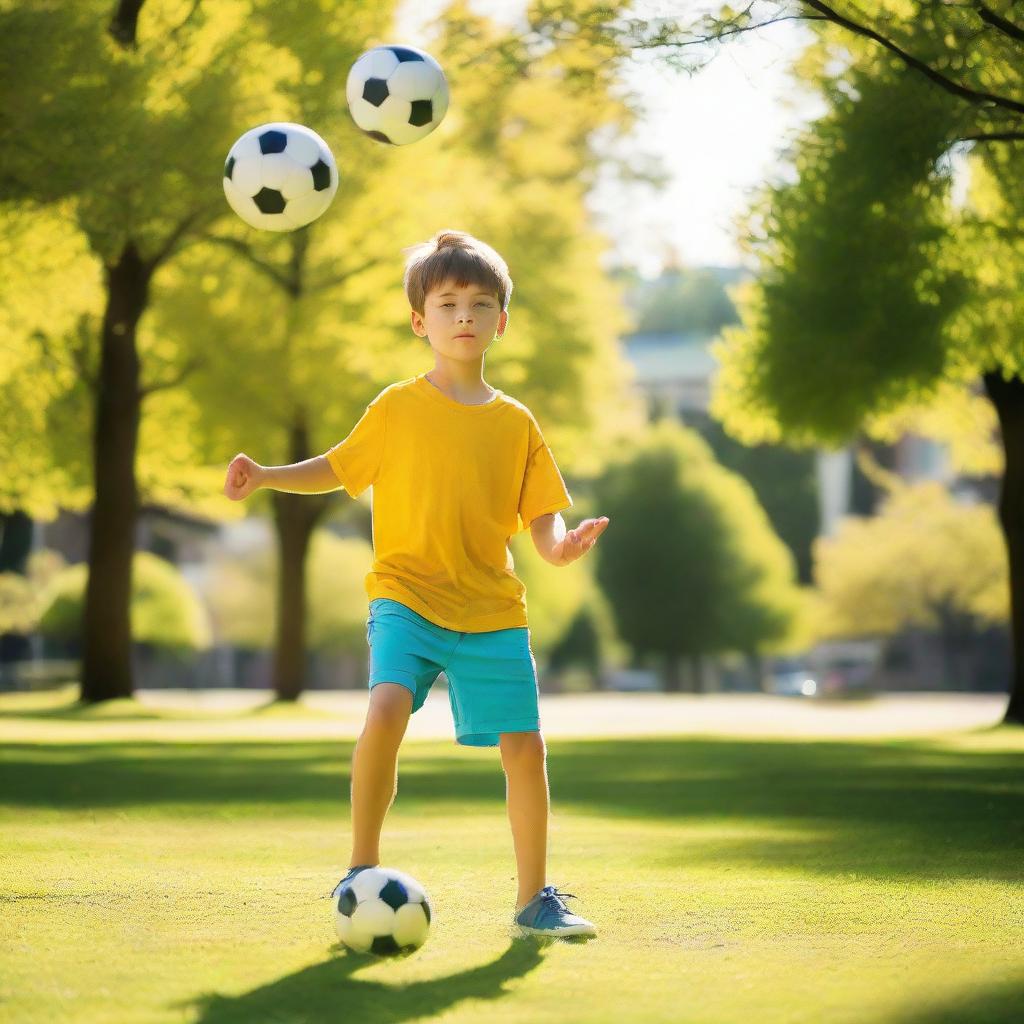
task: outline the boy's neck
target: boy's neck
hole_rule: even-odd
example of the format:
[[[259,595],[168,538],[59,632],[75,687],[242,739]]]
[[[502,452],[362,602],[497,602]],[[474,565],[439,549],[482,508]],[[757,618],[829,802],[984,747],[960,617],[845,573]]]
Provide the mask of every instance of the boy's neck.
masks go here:
[[[482,378],[483,361],[463,362],[435,357],[435,367],[426,374],[426,379],[445,394],[457,401],[467,404],[474,404],[486,401],[492,396],[493,390]]]

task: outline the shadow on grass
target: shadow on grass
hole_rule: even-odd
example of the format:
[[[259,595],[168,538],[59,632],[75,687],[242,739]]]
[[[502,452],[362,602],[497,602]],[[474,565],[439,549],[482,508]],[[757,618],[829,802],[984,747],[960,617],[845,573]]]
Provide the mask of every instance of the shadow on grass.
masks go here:
[[[728,831],[680,834],[677,848],[665,840],[646,857],[653,867],[728,861],[816,873],[855,873],[878,877],[1023,879],[1024,875],[1024,754],[954,750],[929,741],[798,742],[700,738],[563,741],[549,747],[548,762],[553,812],[686,826],[708,822]],[[228,803],[234,820],[259,822],[285,808],[289,814],[332,815],[348,800],[352,741],[274,743],[18,745],[0,746],[0,805],[69,810],[160,808],[179,817],[221,816]],[[398,798],[392,814],[428,817],[459,815],[471,804],[504,808],[505,786],[497,751],[467,755],[454,746],[416,744],[400,752]]]
[[[893,1024],[1015,1024],[1021,1020],[1021,1008],[1024,1003],[1024,977],[1018,976],[1013,979],[965,994],[942,1005],[935,1003],[923,1006],[893,1020]]]
[[[237,996],[209,993],[172,1008],[197,1011],[196,1024],[252,1024],[256,1021],[318,1022],[338,1020],[379,1024],[396,1024],[401,1021],[434,1019],[466,999],[498,999],[511,994],[505,989],[508,982],[526,975],[544,959],[540,946],[528,940],[517,940],[494,962],[460,973],[423,981],[404,981],[393,984],[375,980],[358,980],[353,976],[361,968],[380,962],[375,959],[346,952],[340,946],[334,948],[340,955]]]

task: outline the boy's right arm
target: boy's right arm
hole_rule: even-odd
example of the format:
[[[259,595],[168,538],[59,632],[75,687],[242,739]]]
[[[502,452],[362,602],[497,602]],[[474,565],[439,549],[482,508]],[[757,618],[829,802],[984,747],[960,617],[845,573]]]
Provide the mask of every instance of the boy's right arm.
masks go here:
[[[261,466],[243,453],[238,453],[229,465],[224,488],[225,495],[233,500],[242,500],[261,487],[299,494],[322,493],[338,489],[342,486],[325,456],[321,455],[298,463],[274,467]]]

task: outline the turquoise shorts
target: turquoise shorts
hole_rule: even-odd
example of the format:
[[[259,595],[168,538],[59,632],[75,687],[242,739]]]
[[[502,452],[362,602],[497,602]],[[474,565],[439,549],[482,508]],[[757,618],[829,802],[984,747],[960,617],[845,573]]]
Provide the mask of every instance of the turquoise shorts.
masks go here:
[[[475,633],[455,631],[439,626],[394,599],[378,598],[370,602],[366,633],[370,651],[369,688],[381,682],[399,683],[413,693],[412,714],[422,706],[439,672],[446,674],[457,743],[470,746],[498,746],[501,732],[539,731],[540,725],[536,667],[527,626]]]

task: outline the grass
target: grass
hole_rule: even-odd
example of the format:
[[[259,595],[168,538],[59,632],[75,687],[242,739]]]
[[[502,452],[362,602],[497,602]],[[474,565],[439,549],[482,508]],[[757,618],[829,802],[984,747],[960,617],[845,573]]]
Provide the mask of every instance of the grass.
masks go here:
[[[422,951],[402,961],[375,961],[345,954],[334,937],[327,894],[348,861],[348,772],[353,742],[288,738],[287,727],[306,713],[302,706],[205,717],[201,740],[187,732],[198,715],[141,709],[129,701],[93,708],[75,707],[67,694],[0,696],[0,1020],[6,1023],[263,1022],[605,1022],[987,1024],[1020,1020],[1024,988],[1024,730],[1001,728],[912,740],[820,742],[689,737],[548,741],[552,813],[548,879],[579,898],[568,903],[600,927],[591,943],[541,946],[508,937],[515,869],[498,752],[410,740],[401,750],[399,794],[385,825],[383,861],[411,872],[427,886],[436,913],[432,933]],[[112,740],[106,722],[134,718],[157,731],[143,739]]]

